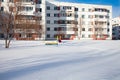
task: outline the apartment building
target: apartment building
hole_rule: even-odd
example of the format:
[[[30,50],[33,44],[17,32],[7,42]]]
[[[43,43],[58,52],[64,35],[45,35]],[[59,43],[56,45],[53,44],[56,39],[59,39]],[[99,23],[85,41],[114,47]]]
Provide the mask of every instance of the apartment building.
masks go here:
[[[49,40],[58,38],[71,40],[78,39],[93,39],[95,40],[112,39],[112,28],[111,21],[110,21],[112,17],[112,6],[106,5],[96,5],[92,4],[74,3],[62,2],[52,1],[46,0],[48,1],[42,0],[21,0],[22,2],[22,6],[24,6],[23,10],[21,11],[22,15],[22,16],[19,17],[28,18],[27,23],[37,24],[36,22],[40,22],[38,24],[40,24],[40,28],[37,28],[38,31],[34,30],[35,26],[36,25],[27,25],[27,27],[31,27],[32,28],[24,29],[19,28],[23,25],[18,25],[18,28],[15,29],[15,34],[16,32],[15,38],[19,40],[25,39],[36,40],[42,39],[42,40],[46,39],[50,39]],[[2,5],[6,5],[5,0],[2,0]],[[39,17],[41,18],[36,21],[34,18],[35,17]],[[4,8],[5,7],[1,6],[1,10],[4,10]],[[13,1],[15,0],[11,0],[9,1]],[[3,35],[2,36],[3,38]]]
[[[1,0],[0,11],[5,12],[13,13],[15,22],[16,24],[14,30],[14,34],[15,32],[14,38],[18,40],[36,40],[45,39],[45,25],[44,27],[45,23],[45,0]],[[4,35],[1,30],[0,37],[3,38],[4,38]],[[15,11],[11,11],[12,8]]]
[[[84,4],[80,3],[76,3],[60,2],[54,2],[56,1],[51,2],[47,1],[49,2],[46,2],[46,38],[48,39],[52,39],[57,37],[55,36],[59,36],[63,39],[111,39],[112,37],[112,26],[110,20],[112,17],[112,6],[102,5]]]
[[[112,21],[112,39],[115,40],[120,40],[120,17],[115,17],[117,18],[113,18]]]

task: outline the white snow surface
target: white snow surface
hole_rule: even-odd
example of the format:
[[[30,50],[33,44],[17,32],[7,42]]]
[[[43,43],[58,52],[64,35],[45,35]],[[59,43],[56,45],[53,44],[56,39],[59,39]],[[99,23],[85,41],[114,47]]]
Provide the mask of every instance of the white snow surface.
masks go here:
[[[120,41],[116,40],[117,41],[107,40],[98,40],[100,41],[92,40],[84,40],[66,41],[61,41],[63,42],[58,44],[60,45],[46,45],[45,46],[44,41],[12,41],[9,49],[5,49],[4,46],[4,41],[1,40],[0,43],[0,80],[120,80]]]

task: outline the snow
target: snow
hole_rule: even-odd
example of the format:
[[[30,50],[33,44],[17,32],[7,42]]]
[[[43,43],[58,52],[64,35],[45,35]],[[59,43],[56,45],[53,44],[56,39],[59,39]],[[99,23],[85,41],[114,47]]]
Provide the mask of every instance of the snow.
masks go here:
[[[9,49],[5,49],[4,46],[4,41],[1,40],[0,43],[0,80],[120,80],[120,41],[104,40],[98,40],[100,41],[92,40],[82,40],[68,41],[64,41],[58,45],[45,45],[44,41],[12,41]]]

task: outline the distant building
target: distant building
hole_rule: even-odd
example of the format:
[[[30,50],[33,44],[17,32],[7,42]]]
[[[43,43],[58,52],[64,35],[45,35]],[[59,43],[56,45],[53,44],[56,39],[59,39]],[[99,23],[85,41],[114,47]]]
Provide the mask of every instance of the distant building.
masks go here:
[[[120,17],[115,17],[117,18],[113,18],[112,21],[112,39],[115,40],[120,40]]]
[[[39,30],[40,32],[40,36],[33,28],[32,30],[33,24],[30,29],[26,29],[16,28],[15,33],[16,34],[15,38],[19,40],[26,39],[30,39],[37,40],[42,39],[40,40],[50,39],[54,39],[58,38],[65,39],[71,40],[70,39],[74,40],[75,39],[92,39],[96,40],[107,39],[112,39],[112,25],[110,21],[112,18],[112,6],[106,5],[101,5],[87,4],[77,3],[59,2],[54,1],[36,0],[22,0],[23,2],[22,1],[23,11],[20,13],[25,13],[22,15],[26,18],[28,18],[31,24],[35,22],[34,17],[40,17],[39,23],[41,26],[41,27],[36,30]],[[7,7],[6,2],[6,0],[2,0],[1,8],[0,10],[5,11],[5,7]],[[5,36],[1,33],[0,32],[0,37],[4,37]],[[11,0],[9,1],[13,1],[15,0]],[[40,30],[41,28],[42,27],[42,30]],[[19,26],[23,27],[20,25],[19,25]],[[7,9],[9,9],[8,7]],[[28,27],[30,27],[29,25]]]

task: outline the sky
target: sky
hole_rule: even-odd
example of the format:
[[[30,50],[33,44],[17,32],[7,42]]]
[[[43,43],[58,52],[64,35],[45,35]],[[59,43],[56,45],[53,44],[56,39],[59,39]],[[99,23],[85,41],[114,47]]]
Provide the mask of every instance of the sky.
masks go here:
[[[113,18],[120,16],[120,0],[56,0],[56,1],[69,2],[81,3],[94,4],[108,5],[111,5],[112,6],[113,14],[112,12]]]

